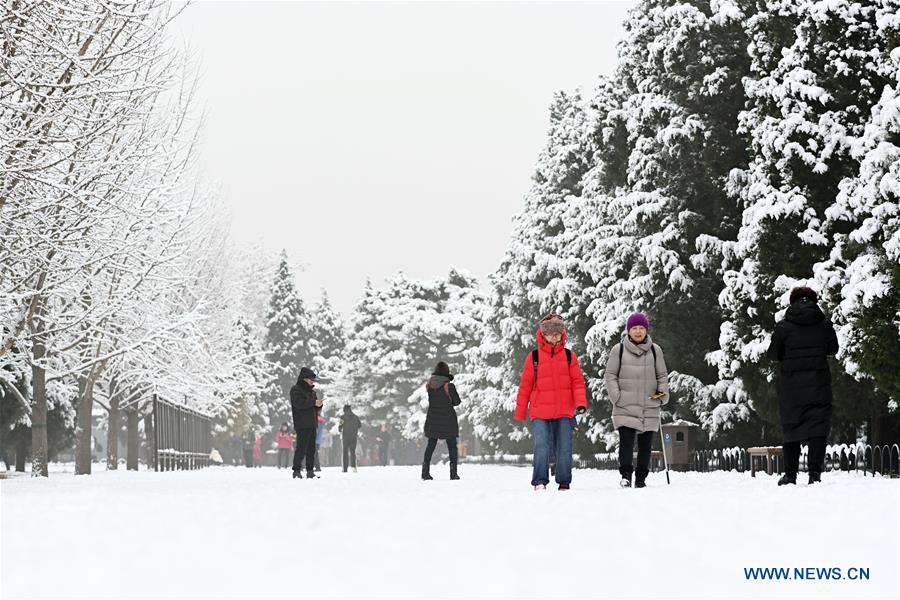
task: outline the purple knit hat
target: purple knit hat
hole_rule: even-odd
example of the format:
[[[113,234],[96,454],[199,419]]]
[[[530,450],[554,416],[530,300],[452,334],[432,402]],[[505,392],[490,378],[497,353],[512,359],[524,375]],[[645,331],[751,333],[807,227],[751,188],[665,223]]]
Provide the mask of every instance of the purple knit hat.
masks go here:
[[[626,331],[630,331],[631,328],[637,326],[642,326],[649,330],[649,321],[647,317],[642,313],[634,313],[627,319]]]

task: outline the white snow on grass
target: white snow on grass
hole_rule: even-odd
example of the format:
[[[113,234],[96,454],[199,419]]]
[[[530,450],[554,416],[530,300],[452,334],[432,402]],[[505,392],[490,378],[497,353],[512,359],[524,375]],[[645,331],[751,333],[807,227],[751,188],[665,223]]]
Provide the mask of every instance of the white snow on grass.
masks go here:
[[[898,518],[900,491],[899,480],[843,473],[825,473],[822,485],[789,487],[777,488],[774,477],[741,473],[671,473],[672,484],[666,487],[664,474],[651,474],[648,489],[620,489],[615,471],[576,470],[571,492],[533,492],[528,468],[461,465],[462,481],[449,481],[447,466],[433,467],[434,482],[421,482],[417,467],[361,468],[357,475],[327,467],[318,481],[292,480],[287,470],[222,467],[190,472],[98,472],[88,477],[56,472],[48,479],[20,476],[0,481],[0,587],[1,597],[227,597],[279,598],[296,597],[663,597],[898,598]],[[832,567],[869,569],[869,581],[746,581],[744,567]]]

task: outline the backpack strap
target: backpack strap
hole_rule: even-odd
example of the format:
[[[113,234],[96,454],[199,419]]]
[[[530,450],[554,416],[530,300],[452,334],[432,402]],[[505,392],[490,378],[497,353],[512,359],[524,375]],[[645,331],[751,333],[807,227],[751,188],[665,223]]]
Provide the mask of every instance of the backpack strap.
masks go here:
[[[623,341],[619,343],[619,372],[621,371],[622,361],[624,353],[624,338]],[[657,353],[656,350],[656,345],[654,342],[651,346],[651,349],[654,361],[654,370],[656,374]]]
[[[536,349],[532,351],[532,361],[534,370],[535,378],[537,377],[538,364],[539,360],[539,351]],[[571,350],[567,348],[564,348],[568,365],[571,365],[573,355]]]
[[[535,388],[536,386],[538,372],[539,352],[538,348],[532,351],[532,361],[534,372]],[[568,366],[571,366],[572,356],[572,352],[569,348],[565,348],[565,352]]]

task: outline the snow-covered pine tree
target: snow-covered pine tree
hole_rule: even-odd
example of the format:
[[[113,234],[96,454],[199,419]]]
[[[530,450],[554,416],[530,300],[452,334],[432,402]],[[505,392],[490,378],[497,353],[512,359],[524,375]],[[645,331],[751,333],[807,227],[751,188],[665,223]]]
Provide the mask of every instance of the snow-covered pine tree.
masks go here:
[[[334,377],[339,369],[340,357],[346,343],[346,336],[345,325],[341,316],[333,307],[329,298],[327,291],[323,289],[320,300],[314,307],[309,315],[308,329],[310,333],[310,351],[316,373],[328,378]]]
[[[220,394],[220,403],[213,412],[214,422],[213,433],[215,446],[221,448],[227,447],[233,438],[243,436],[248,429],[257,432],[265,432],[270,426],[268,408],[261,401],[261,395],[273,377],[273,364],[267,361],[260,341],[247,319],[239,316],[233,326],[232,342],[234,346],[230,356],[235,360],[224,373],[230,380],[227,385],[223,385]]]
[[[769,337],[792,286],[811,282],[814,264],[828,259],[831,243],[826,212],[840,192],[839,182],[858,173],[858,163],[851,153],[851,140],[861,136],[866,123],[887,82],[878,57],[886,55],[885,41],[878,32],[878,2],[767,0],[745,24],[750,38],[751,76],[744,80],[749,103],[740,118],[741,128],[750,137],[751,161],[748,168],[734,171],[728,186],[743,208],[742,222],[736,241],[723,245],[728,267],[724,274],[725,288],[719,299],[726,316],[720,331],[720,349],[711,355],[723,380],[738,380],[765,424],[761,432],[763,439],[777,441],[779,430],[773,372],[765,355]],[[842,412],[847,403],[856,403],[870,391],[839,371],[835,376],[835,436],[855,440],[855,431],[846,430]]]
[[[527,437],[527,427],[512,422],[512,408],[524,358],[535,346],[537,323],[546,312],[557,311],[570,319],[570,345],[578,347],[586,329],[579,329],[576,321],[581,313],[566,303],[566,299],[578,294],[581,285],[572,278],[578,258],[563,255],[561,246],[565,237],[564,215],[571,196],[580,194],[582,177],[591,166],[596,147],[595,130],[588,122],[588,106],[577,89],[574,93],[556,92],[550,106],[550,122],[545,146],[538,158],[530,190],[526,195],[522,211],[516,215],[509,244],[501,263],[491,278],[491,311],[486,324],[490,331],[482,347],[474,351],[471,357],[476,382],[472,384],[482,403],[473,415],[483,440],[497,450],[504,437],[514,443]],[[475,359],[487,361],[481,367]]]
[[[596,360],[605,364],[607,350],[623,335],[626,313],[639,309],[650,315],[653,339],[668,350],[675,400],[667,409],[687,418],[701,417],[714,408],[708,401],[711,395],[694,393],[717,381],[717,372],[705,360],[707,353],[716,349],[721,312],[717,309],[717,297],[723,286],[717,262],[709,259],[710,250],[720,248],[720,239],[734,239],[739,221],[739,208],[724,190],[729,171],[747,165],[746,145],[737,130],[737,116],[746,101],[741,79],[750,73],[746,34],[741,22],[753,11],[754,3],[747,0],[708,2],[661,0],[642,3],[629,14],[616,75],[625,95],[618,118],[629,150],[625,183],[617,188],[598,180],[585,187],[611,196],[600,215],[606,215],[598,260],[591,265],[594,274],[606,280],[615,272],[614,280],[597,287],[598,295],[590,313],[599,326],[591,334],[591,349]],[[618,224],[618,236],[610,236]]]
[[[296,382],[300,368],[312,365],[311,342],[312,335],[309,329],[309,316],[304,302],[296,288],[293,273],[288,261],[287,253],[282,251],[272,287],[266,319],[266,333],[263,345],[269,362],[274,363],[272,378],[268,383],[262,397],[269,426],[285,421],[292,422],[289,393],[291,388]]]
[[[825,229],[833,232],[833,245],[828,259],[816,265],[816,281],[830,306],[841,346],[839,358],[847,372],[858,379],[870,379],[888,399],[878,398],[855,398],[852,406],[847,407],[856,422],[870,423],[869,440],[877,443],[883,440],[879,425],[896,413],[900,396],[900,375],[896,369],[900,353],[900,47],[900,7],[896,1],[882,4],[877,21],[879,32],[884,41],[881,47],[891,55],[880,57],[891,83],[885,87],[862,134],[851,142],[851,156],[860,163],[858,174],[843,180],[835,203],[826,209]]]
[[[351,329],[342,362],[342,387],[353,405],[357,407],[366,424],[373,427],[385,424],[393,431],[398,431],[409,440],[420,440],[427,404],[423,386],[438,360],[445,360],[454,372],[460,374],[459,390],[464,403],[459,412],[462,419],[470,401],[463,371],[465,353],[483,340],[483,324],[486,301],[474,278],[452,268],[447,277],[424,281],[411,279],[400,273],[388,280],[384,288],[375,288],[368,284],[351,318]]]

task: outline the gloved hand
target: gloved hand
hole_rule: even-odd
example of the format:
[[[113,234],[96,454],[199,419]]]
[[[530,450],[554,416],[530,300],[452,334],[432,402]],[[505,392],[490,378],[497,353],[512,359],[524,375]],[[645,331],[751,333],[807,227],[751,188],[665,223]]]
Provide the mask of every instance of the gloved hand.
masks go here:
[[[576,409],[576,414],[584,414],[586,411],[586,407],[580,406]]]

